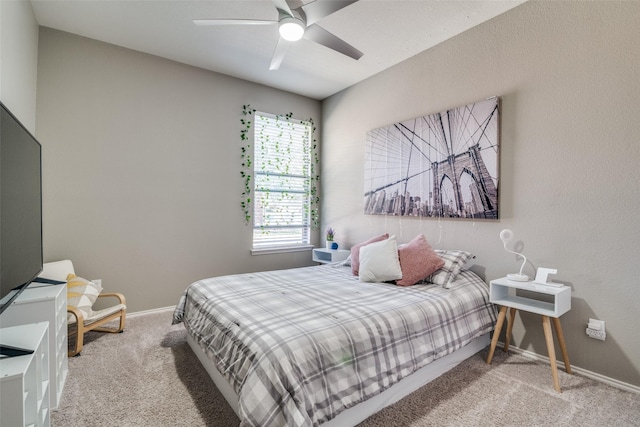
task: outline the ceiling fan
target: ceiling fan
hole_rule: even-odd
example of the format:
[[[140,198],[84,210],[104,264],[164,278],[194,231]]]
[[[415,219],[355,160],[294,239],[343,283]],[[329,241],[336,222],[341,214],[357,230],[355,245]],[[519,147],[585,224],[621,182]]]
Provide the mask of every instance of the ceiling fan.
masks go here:
[[[272,0],[279,14],[278,20],[214,19],[197,19],[193,21],[196,25],[278,25],[280,37],[273,54],[269,69],[277,71],[287,51],[292,44],[303,37],[357,60],[362,56],[362,52],[316,24],[321,19],[357,1],[353,0],[349,1],[315,0],[303,5],[300,0]]]

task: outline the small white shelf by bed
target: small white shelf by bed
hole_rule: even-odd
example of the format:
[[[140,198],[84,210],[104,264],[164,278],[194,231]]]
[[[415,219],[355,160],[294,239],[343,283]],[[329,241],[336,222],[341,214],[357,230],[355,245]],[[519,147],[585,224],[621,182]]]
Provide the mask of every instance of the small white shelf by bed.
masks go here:
[[[559,317],[571,309],[571,288],[567,286],[558,287],[539,284],[532,282],[520,282],[509,280],[505,278],[490,281],[490,301],[495,304],[501,305],[555,318]],[[518,295],[518,291],[527,291],[528,296]]]
[[[320,263],[331,263],[343,261],[350,255],[350,250],[336,249],[336,250],[321,248],[314,248],[312,252],[312,261]]]
[[[571,288],[567,286],[550,285],[531,282],[519,282],[503,278],[490,281],[490,302],[501,306],[486,363],[490,364],[492,359],[503,324],[506,317],[508,322],[503,351],[508,352],[516,310],[521,310],[541,315],[543,328],[552,374],[554,388],[557,392],[561,392],[560,382],[557,371],[557,364],[551,324],[553,324],[567,373],[572,374],[571,367],[559,317],[571,309]],[[508,308],[510,313],[507,319]]]

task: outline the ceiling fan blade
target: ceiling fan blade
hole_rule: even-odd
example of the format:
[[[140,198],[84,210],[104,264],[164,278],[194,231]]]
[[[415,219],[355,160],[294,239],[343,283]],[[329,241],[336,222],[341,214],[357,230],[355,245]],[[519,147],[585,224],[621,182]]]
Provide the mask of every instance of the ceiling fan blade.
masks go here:
[[[336,36],[315,24],[307,27],[303,37],[350,57],[356,60],[363,56],[363,52],[352,46]]]
[[[213,26],[236,25],[270,25],[277,24],[277,21],[267,20],[258,20],[236,19],[195,19],[193,21],[195,25],[202,26]]]
[[[341,1],[328,0],[324,1],[320,0],[316,0],[302,6],[301,7],[305,14],[307,25],[311,25],[325,17],[330,15],[335,12],[342,9],[359,0]]]
[[[292,10],[286,0],[272,0],[273,3],[276,8],[281,13],[283,13],[289,16],[294,16]]]
[[[288,41],[280,37],[277,44],[274,52],[272,58],[269,70],[278,70],[289,48],[293,42]]]

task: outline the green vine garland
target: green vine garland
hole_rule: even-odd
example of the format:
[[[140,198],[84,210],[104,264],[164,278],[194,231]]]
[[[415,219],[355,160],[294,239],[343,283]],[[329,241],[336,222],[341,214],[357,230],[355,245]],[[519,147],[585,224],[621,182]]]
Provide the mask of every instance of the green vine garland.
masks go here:
[[[242,126],[240,137],[244,144],[241,148],[241,157],[242,161],[241,166],[242,168],[240,172],[244,182],[244,190],[242,194],[241,206],[244,213],[245,222],[248,224],[251,219],[251,177],[252,165],[250,152],[249,133],[252,125],[252,121],[244,118],[248,116],[252,116],[255,112],[255,109],[251,109],[250,105],[243,105],[243,117],[240,121]]]
[[[242,109],[240,138],[243,144],[241,147],[241,169],[240,173],[243,179],[244,188],[242,194],[240,205],[244,215],[244,220],[247,225],[251,222],[252,216],[252,179],[253,165],[251,155],[250,135],[249,133],[253,125],[253,121],[255,110],[249,104],[245,104]],[[320,200],[319,195],[318,188],[320,177],[318,172],[319,158],[317,143],[315,136],[316,127],[312,118],[299,122],[303,125],[311,127],[311,136],[312,140],[310,145],[305,145],[305,154],[310,156],[310,165],[309,178],[304,182],[307,189],[307,195],[310,200],[310,205],[305,213],[309,216],[311,227],[315,230],[319,228],[319,204]],[[288,124],[292,118],[294,113],[288,113],[283,115],[276,115],[276,120],[282,120]],[[281,164],[285,169],[285,174],[288,167],[287,159],[278,158],[274,161],[278,163],[275,167],[279,169]],[[258,143],[254,141],[254,146],[259,146]],[[267,135],[264,139],[268,139]]]

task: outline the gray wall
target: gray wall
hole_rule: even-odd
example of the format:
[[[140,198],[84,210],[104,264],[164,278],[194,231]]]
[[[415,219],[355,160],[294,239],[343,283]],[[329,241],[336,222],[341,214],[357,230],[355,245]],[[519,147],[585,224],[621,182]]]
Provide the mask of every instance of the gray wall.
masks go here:
[[[24,1],[0,1],[0,99],[31,133],[35,134],[36,120],[36,92],[38,45],[38,26],[30,2]]]
[[[518,270],[521,264],[503,250],[498,234],[502,228],[511,228],[524,245],[524,252],[536,267],[558,268],[556,279],[572,286],[572,310],[561,318],[571,361],[575,365],[640,387],[640,336],[637,325],[640,280],[636,263],[640,255],[640,167],[640,101],[640,31],[640,2],[528,2],[494,19],[323,101],[322,175],[323,179],[323,229],[330,225],[337,229],[337,240],[346,247],[383,231],[397,234],[400,241],[407,241],[422,232],[433,244],[441,240],[437,247],[468,249],[477,255],[475,270],[489,280]],[[366,132],[378,127],[477,101],[496,94],[502,98],[500,189],[500,220],[496,222],[379,217],[363,215],[363,169]],[[519,314],[514,331],[514,344],[540,354],[547,355],[539,316]],[[603,342],[588,338],[584,332],[589,317],[606,320],[607,340]],[[532,265],[525,272],[534,275]]]
[[[45,261],[72,258],[79,275],[91,279],[101,278],[106,289],[125,293],[130,312],[175,305],[183,289],[195,280],[216,275],[311,265],[311,252],[250,256],[252,229],[244,224],[239,195],[243,188],[240,173],[240,118],[243,104],[250,103],[254,108],[273,113],[293,112],[296,118],[313,118],[319,124],[321,107],[318,101],[47,28],[41,28],[38,61],[37,133],[43,145],[44,229]]]

